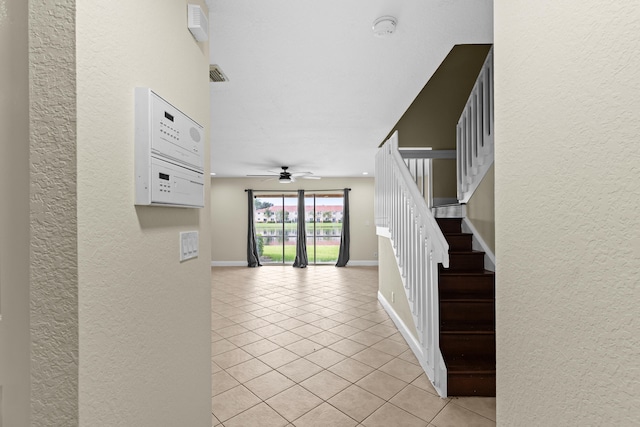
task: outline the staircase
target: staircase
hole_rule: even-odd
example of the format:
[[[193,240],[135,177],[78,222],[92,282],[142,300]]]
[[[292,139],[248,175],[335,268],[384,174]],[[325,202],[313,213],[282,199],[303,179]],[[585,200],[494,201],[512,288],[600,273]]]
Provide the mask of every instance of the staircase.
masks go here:
[[[449,268],[439,267],[439,279],[440,347],[447,369],[448,396],[495,396],[496,391],[495,332],[495,310],[494,273],[484,269],[484,252],[472,250],[472,234],[462,233],[461,218],[435,218],[449,245]]]

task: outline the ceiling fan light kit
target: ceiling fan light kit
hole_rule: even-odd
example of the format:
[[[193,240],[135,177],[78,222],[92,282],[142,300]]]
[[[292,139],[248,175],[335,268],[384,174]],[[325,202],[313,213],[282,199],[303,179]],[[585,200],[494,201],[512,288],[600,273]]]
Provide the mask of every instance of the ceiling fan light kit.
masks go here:
[[[289,167],[287,166],[281,166],[282,171],[267,171],[271,173],[268,175],[246,175],[249,177],[270,177],[277,178],[278,182],[282,184],[286,184],[290,183],[295,182],[297,177],[305,179],[322,179],[318,176],[313,176],[312,172],[292,172],[288,171]]]

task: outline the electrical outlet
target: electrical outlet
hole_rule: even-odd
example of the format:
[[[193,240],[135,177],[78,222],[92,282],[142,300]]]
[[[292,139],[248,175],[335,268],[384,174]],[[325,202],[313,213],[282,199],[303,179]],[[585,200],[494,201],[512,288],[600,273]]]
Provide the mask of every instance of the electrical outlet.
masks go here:
[[[192,231],[188,232],[180,232],[180,262],[190,259],[198,257],[199,251],[199,244],[198,231]]]
[[[391,300],[393,304],[395,301],[395,292],[392,291],[391,294]]]

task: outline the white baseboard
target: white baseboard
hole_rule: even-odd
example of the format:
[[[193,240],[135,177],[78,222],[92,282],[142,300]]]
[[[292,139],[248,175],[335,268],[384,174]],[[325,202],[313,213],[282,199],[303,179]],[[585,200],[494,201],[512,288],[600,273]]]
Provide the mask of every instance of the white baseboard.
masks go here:
[[[350,260],[347,264],[347,266],[378,266],[378,264],[379,264],[377,260]]]
[[[248,265],[246,261],[211,261],[211,267],[245,267]],[[346,266],[378,266],[378,260],[350,260]],[[329,263],[330,264],[317,264],[320,265],[333,265]],[[276,265],[282,265],[281,263]],[[310,266],[314,266],[311,263]],[[292,265],[290,264],[284,264],[287,265]]]
[[[211,261],[211,266],[214,267],[238,267],[242,266],[246,267],[248,265],[246,261]]]

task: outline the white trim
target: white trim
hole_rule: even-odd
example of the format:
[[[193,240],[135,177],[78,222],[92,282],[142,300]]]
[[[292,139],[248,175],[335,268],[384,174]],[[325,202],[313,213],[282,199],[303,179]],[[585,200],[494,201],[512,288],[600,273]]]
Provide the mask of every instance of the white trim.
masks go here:
[[[347,264],[347,266],[378,266],[378,264],[379,264],[377,260],[350,260]]]
[[[231,267],[248,266],[247,261],[211,261],[211,266],[214,267]]]
[[[393,308],[388,302],[382,293],[378,290],[378,300],[385,310],[413,352],[430,381],[432,385],[441,397],[445,398],[446,394],[440,388],[436,387],[433,379],[434,377],[434,372],[428,367],[427,363],[423,363],[424,357],[423,351],[421,346],[414,335],[412,334],[407,326],[397,314]]]
[[[377,226],[376,229],[376,234],[379,236],[384,237],[388,239],[391,239],[392,236],[388,227]]]
[[[491,249],[490,249],[477,230],[470,220],[465,216],[462,222],[462,231],[468,233],[473,233],[473,250],[480,250],[485,252],[485,268],[488,270],[495,271],[496,260],[495,255]]]
[[[248,265],[246,261],[211,261],[211,267],[240,267]],[[350,260],[346,266],[378,266],[379,264],[378,260]],[[318,265],[334,265],[334,263],[319,263]],[[282,263],[274,264],[275,265],[282,265]],[[290,262],[289,264],[283,264],[285,265],[292,265]],[[313,266],[315,264],[309,264],[309,266]],[[263,264],[266,265],[272,265],[270,264]]]

